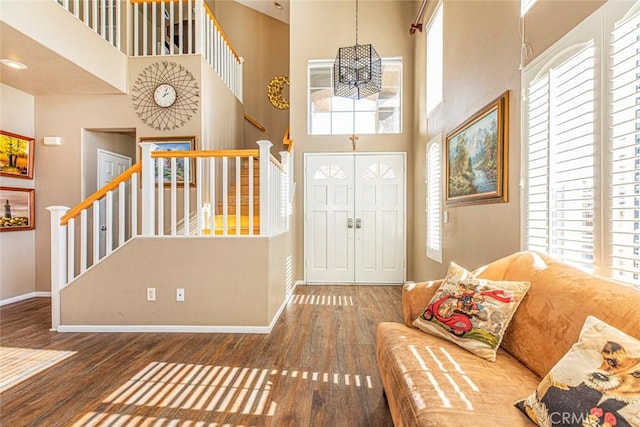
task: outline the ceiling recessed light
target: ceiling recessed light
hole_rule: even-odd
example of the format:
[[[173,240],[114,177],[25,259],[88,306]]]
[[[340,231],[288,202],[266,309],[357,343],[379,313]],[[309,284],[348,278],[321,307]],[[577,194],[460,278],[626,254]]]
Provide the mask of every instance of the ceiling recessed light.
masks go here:
[[[0,58],[0,63],[14,69],[20,70],[24,70],[28,68],[27,65],[17,61],[9,59],[3,59],[5,58],[1,59]]]
[[[273,4],[275,8],[279,10],[283,10],[283,6],[282,4],[278,2],[274,2]]]

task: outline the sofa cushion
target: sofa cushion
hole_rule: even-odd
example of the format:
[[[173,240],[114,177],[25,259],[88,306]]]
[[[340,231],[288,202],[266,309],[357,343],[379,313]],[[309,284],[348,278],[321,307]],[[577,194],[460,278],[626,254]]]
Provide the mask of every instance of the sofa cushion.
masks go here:
[[[564,357],[555,365],[529,397],[516,403],[517,407],[539,425],[581,425],[588,420],[588,425],[600,426],[606,423],[612,426],[640,425],[640,341],[634,339],[594,317],[589,315],[586,320],[578,341]]]
[[[501,347],[526,365],[540,377],[544,377],[577,340],[582,326],[587,316],[592,315],[640,340],[640,292],[636,289],[599,276],[589,274],[555,260],[546,255],[534,252],[519,252],[488,264],[477,277],[494,280],[530,281],[530,289],[516,312],[505,334]]]
[[[437,337],[425,334],[402,324],[385,322],[378,325],[377,334],[377,351],[378,363],[385,391],[395,426],[459,426],[480,425],[503,426],[529,426],[533,424],[513,406],[514,396],[526,396],[540,382],[539,378],[506,352],[500,350],[496,362],[486,361],[451,343]]]
[[[474,278],[472,274],[456,264],[451,262],[447,276],[442,284],[421,314],[413,321],[414,326],[425,332],[448,340],[487,360],[495,361],[496,353],[509,322],[529,287],[528,282],[508,282]]]

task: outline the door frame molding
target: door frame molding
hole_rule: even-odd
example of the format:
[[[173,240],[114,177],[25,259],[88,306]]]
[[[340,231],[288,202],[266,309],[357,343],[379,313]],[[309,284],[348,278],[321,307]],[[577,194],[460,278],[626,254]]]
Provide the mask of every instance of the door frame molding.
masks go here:
[[[393,151],[388,152],[370,151],[361,151],[359,152],[307,152],[303,153],[303,227],[302,245],[303,255],[303,279],[305,284],[310,285],[317,285],[317,283],[309,283],[307,280],[307,253],[306,249],[307,245],[307,172],[308,158],[319,156],[341,156],[345,157],[350,156],[354,157],[368,155],[401,155],[403,162],[403,176],[402,183],[404,187],[403,208],[403,283],[407,282],[407,185],[407,152]],[[356,285],[355,281],[346,283],[342,282],[330,283],[333,284]],[[374,286],[379,285],[388,285],[386,284],[370,284]]]

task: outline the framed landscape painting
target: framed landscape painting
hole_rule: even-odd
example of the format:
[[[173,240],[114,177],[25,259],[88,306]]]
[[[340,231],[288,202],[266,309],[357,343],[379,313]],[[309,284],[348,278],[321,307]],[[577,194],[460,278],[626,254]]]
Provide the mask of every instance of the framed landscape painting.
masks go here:
[[[157,145],[156,152],[161,151],[165,152],[180,151],[191,151],[195,150],[195,136],[188,136],[190,137],[141,138],[139,142],[149,142]],[[171,158],[162,158],[162,173],[164,186],[171,186]],[[176,158],[176,184],[180,186],[184,185],[184,158]],[[195,161],[191,158],[189,166],[189,185],[195,185]],[[158,182],[158,178],[157,163],[156,164],[156,182]]]
[[[0,187],[0,203],[2,206],[0,221],[0,232],[11,231],[31,230],[35,228],[34,219],[34,197],[35,189],[30,189],[7,187]]]
[[[0,130],[0,175],[9,177],[18,178],[33,179],[33,175],[34,159],[33,155],[34,147],[34,139],[2,130]]]
[[[446,141],[446,205],[455,206],[485,203],[506,202],[508,198],[508,91],[486,106],[447,136]]]

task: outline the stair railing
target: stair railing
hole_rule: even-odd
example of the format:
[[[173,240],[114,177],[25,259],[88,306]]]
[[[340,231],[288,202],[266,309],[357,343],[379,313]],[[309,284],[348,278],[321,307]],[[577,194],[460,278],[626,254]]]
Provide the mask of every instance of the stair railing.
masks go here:
[[[109,43],[120,50],[122,45],[121,41],[122,35],[121,15],[122,17],[121,1],[117,0],[55,0],[59,4],[102,37]]]

